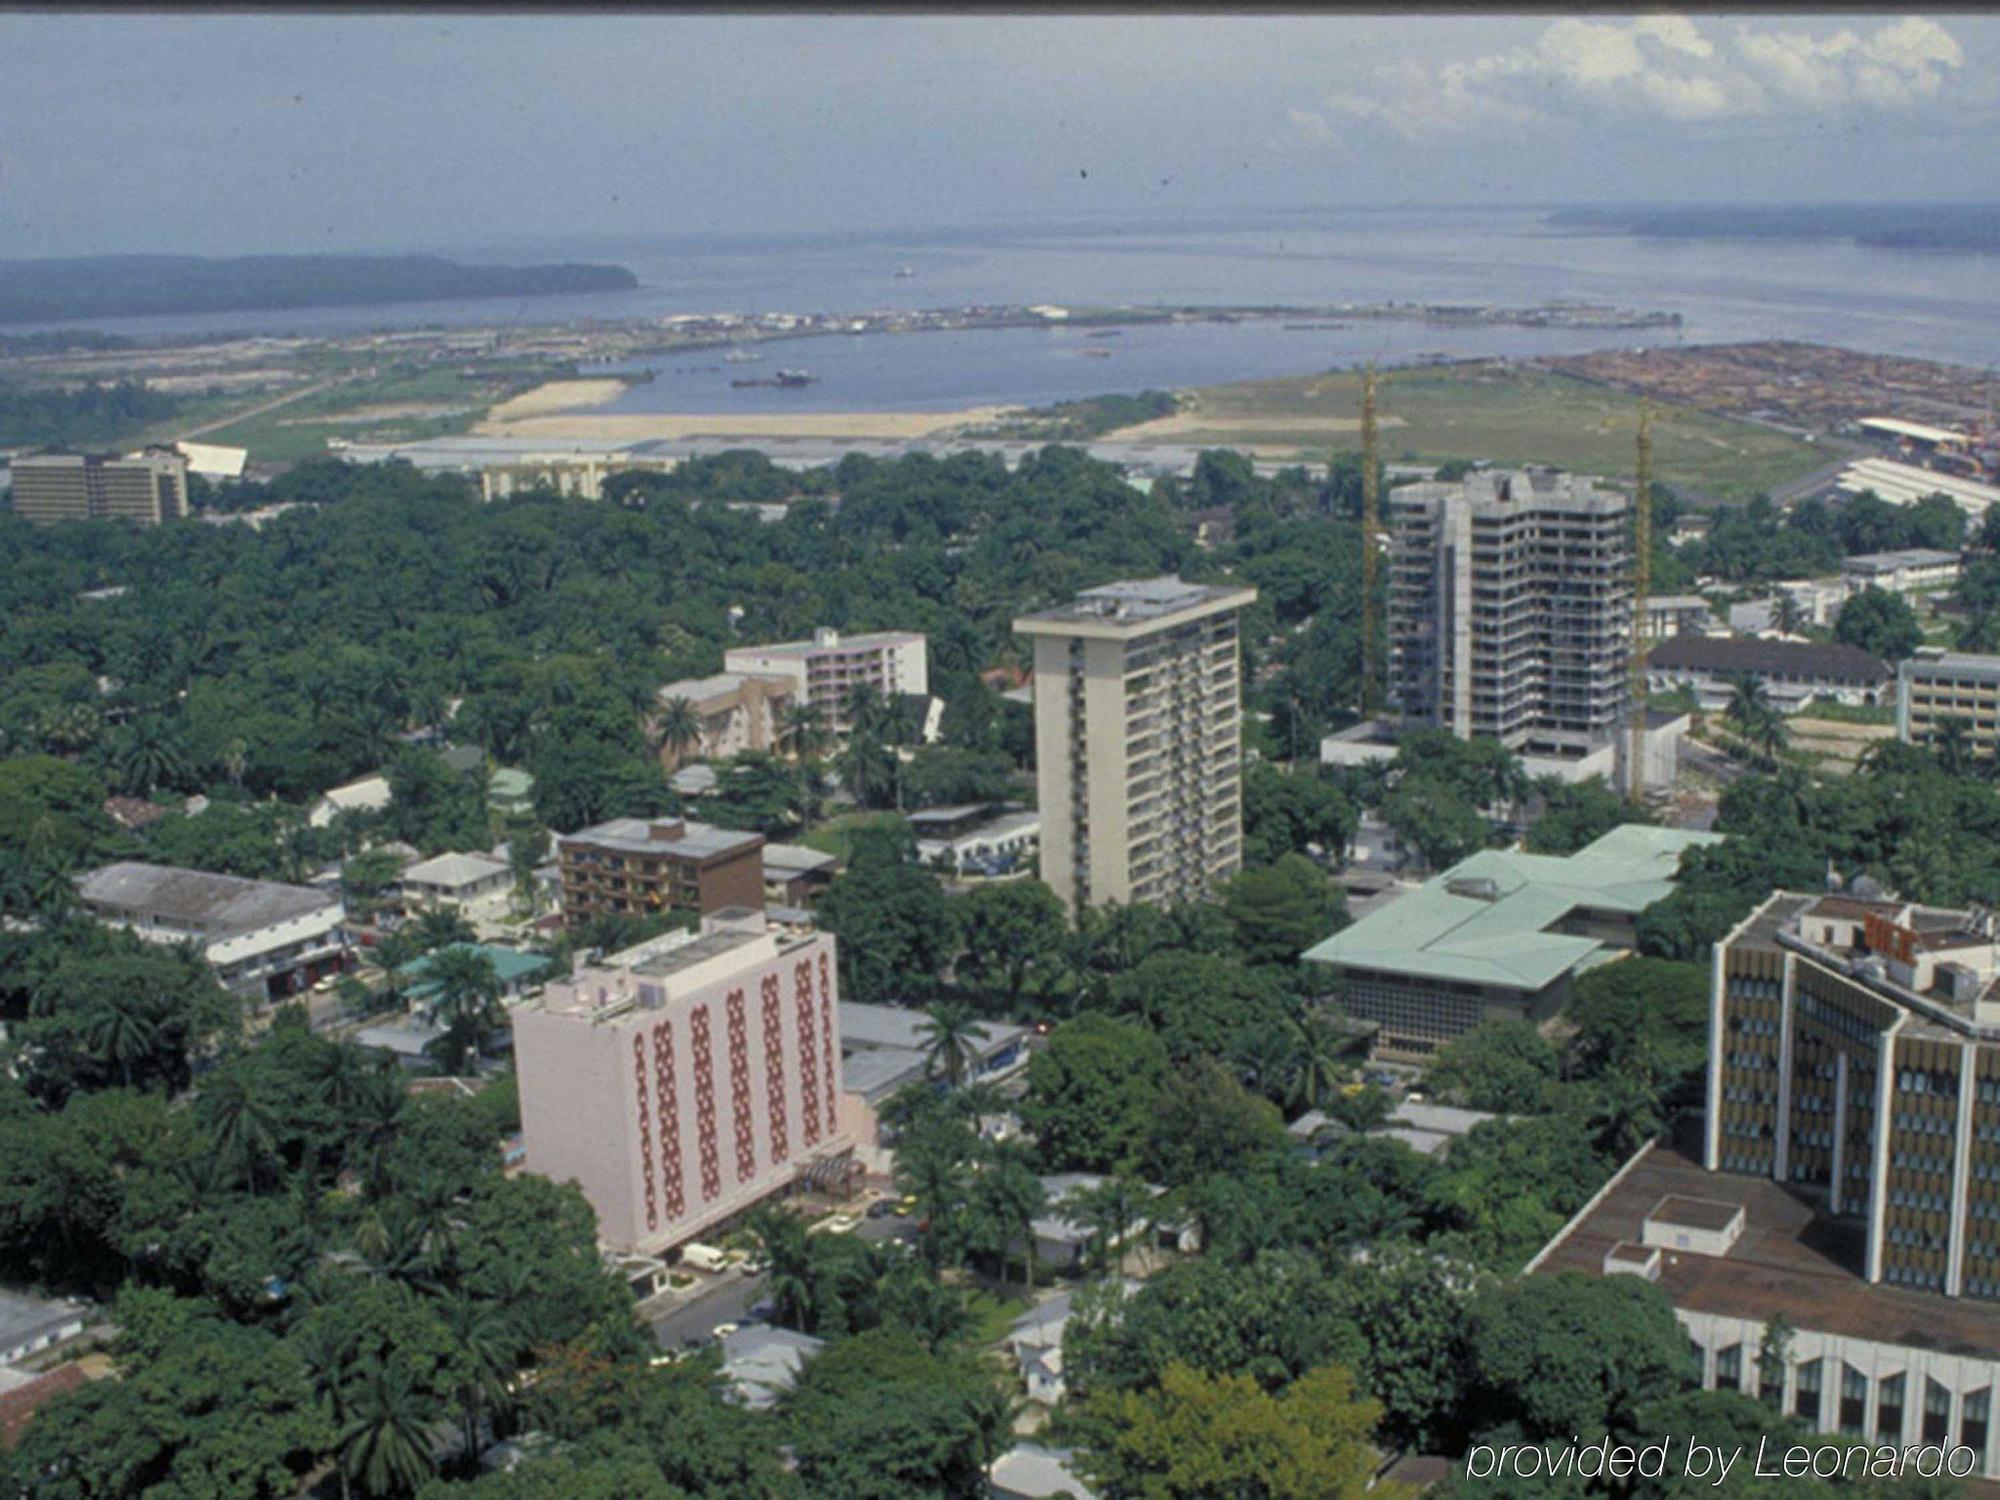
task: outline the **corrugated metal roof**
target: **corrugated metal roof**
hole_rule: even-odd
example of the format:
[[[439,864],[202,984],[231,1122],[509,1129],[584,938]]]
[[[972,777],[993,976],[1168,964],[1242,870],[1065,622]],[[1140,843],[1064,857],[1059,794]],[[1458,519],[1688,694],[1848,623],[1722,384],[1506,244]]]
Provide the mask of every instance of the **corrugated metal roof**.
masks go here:
[[[310,888],[139,862],[118,862],[77,876],[78,889],[86,904],[136,916],[156,916],[196,930],[211,938],[255,930],[338,906],[337,898]]]

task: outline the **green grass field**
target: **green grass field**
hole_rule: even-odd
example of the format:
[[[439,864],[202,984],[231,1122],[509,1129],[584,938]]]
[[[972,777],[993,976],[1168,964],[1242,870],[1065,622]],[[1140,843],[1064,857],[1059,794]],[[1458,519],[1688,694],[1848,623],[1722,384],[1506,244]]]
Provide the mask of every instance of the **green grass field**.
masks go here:
[[[1485,460],[1502,465],[1538,463],[1614,478],[1632,478],[1639,399],[1566,376],[1531,369],[1480,363],[1385,372],[1378,379],[1381,451],[1387,461]],[[1254,447],[1272,456],[1295,454],[1318,462],[1332,450],[1357,449],[1361,375],[1346,372],[1253,381],[1196,390],[1190,410],[1156,427],[1163,441]],[[1829,456],[1811,444],[1755,425],[1655,404],[1654,475],[1662,483],[1719,499],[1741,501],[1823,465]]]
[[[329,436],[359,441],[404,441],[465,431],[493,404],[534,386],[548,375],[544,368],[524,365],[519,371],[497,371],[468,378],[451,369],[433,367],[393,368],[355,377],[203,434],[202,441],[248,448],[254,461],[273,462],[297,461],[325,454]]]

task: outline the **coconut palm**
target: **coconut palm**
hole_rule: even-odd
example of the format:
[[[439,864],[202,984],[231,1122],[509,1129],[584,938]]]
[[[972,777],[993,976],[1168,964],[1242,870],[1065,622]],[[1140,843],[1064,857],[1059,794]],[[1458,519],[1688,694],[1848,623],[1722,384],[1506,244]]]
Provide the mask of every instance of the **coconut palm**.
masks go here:
[[[83,1023],[84,1040],[117,1072],[122,1087],[131,1088],[135,1070],[151,1056],[159,1037],[159,1024],[145,992],[121,987],[102,997]]]
[[[1725,718],[1747,734],[1750,727],[1759,719],[1772,711],[1764,680],[1750,673],[1738,673],[1731,678],[1731,697],[1725,708]]]
[[[776,1308],[777,1321],[800,1332],[811,1332],[818,1319],[817,1283],[813,1268],[813,1245],[799,1216],[771,1205],[753,1215],[747,1227],[756,1240],[766,1271],[766,1290]]]
[[[1084,1225],[1090,1233],[1087,1256],[1091,1264],[1099,1270],[1105,1269],[1116,1254],[1122,1263],[1123,1242],[1138,1215],[1142,1190],[1132,1179],[1119,1174],[1113,1174],[1094,1187],[1080,1188],[1064,1199],[1061,1206],[1067,1216]]]
[[[290,1340],[305,1368],[315,1394],[325,1405],[335,1432],[345,1432],[350,1417],[347,1395],[355,1358],[355,1343],[352,1330],[343,1331],[337,1323],[322,1319],[309,1319]],[[343,1500],[351,1494],[351,1477],[345,1464],[336,1463],[335,1467]]]
[[[124,790],[147,796],[160,786],[177,784],[186,778],[189,762],[184,744],[175,726],[157,711],[144,713],[133,721],[113,753],[114,769]]]
[[[1044,1211],[1047,1193],[1021,1150],[1002,1145],[972,1183],[970,1212],[980,1237],[996,1256],[1004,1283],[1009,1247],[1020,1246],[1022,1258],[1022,1282],[1024,1289],[1032,1285],[1035,1244],[1033,1221]]]
[[[278,1116],[275,1108],[240,1069],[220,1070],[203,1085],[195,1107],[197,1119],[206,1126],[217,1156],[237,1167],[253,1193],[257,1191],[266,1167],[276,1150]]]
[[[810,758],[826,747],[828,736],[820,711],[804,703],[794,702],[784,710],[778,729],[777,737],[780,744],[794,759],[802,761]]]
[[[1931,747],[1943,769],[1954,777],[1963,774],[1969,769],[1973,753],[1970,722],[1963,717],[1953,716],[1942,719],[1931,739]]]
[[[424,968],[425,979],[433,986],[432,1013],[445,1024],[445,1035],[439,1042],[446,1071],[460,1073],[469,1058],[477,1058],[499,1024],[498,1004],[502,986],[491,958],[473,946],[458,944],[433,951]]]
[[[1325,1012],[1309,1007],[1301,1007],[1288,1019],[1287,1028],[1292,1044],[1291,1067],[1287,1078],[1289,1101],[1299,1111],[1317,1109],[1322,1105],[1346,1071],[1344,1055],[1348,1040]]]
[[[429,1433],[419,1414],[419,1402],[406,1372],[373,1362],[352,1392],[349,1420],[337,1436],[336,1450],[341,1470],[373,1497],[411,1495],[434,1472]]]
[[[961,1085],[978,1058],[978,1048],[983,1032],[973,1008],[961,1002],[941,1001],[931,1005],[925,1012],[927,1019],[917,1027],[917,1035],[924,1045],[927,1072],[932,1076],[942,1074],[949,1087],[956,1088]]]
[[[469,1464],[478,1452],[481,1415],[502,1408],[509,1399],[511,1379],[517,1369],[522,1346],[520,1334],[499,1306],[488,1300],[457,1291],[439,1305],[440,1320],[456,1346],[453,1395],[458,1406],[464,1443],[463,1454]]]
[[[1779,632],[1786,635],[1798,635],[1805,624],[1804,611],[1796,594],[1781,590],[1773,600],[1772,620]]]
[[[687,759],[690,753],[702,746],[703,726],[700,714],[689,699],[682,695],[663,702],[655,727],[655,735],[677,764]]]

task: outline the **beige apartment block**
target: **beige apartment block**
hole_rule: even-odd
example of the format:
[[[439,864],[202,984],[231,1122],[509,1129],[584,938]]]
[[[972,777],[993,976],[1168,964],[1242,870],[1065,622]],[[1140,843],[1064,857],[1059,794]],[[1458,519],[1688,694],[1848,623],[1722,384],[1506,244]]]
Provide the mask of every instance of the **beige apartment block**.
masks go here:
[[[1033,640],[1042,878],[1072,910],[1115,902],[1167,904],[1199,898],[1240,868],[1242,855],[1240,611],[1257,598],[1254,588],[1195,584],[1168,576],[1084,590],[1069,604],[1014,620],[1014,631]]]

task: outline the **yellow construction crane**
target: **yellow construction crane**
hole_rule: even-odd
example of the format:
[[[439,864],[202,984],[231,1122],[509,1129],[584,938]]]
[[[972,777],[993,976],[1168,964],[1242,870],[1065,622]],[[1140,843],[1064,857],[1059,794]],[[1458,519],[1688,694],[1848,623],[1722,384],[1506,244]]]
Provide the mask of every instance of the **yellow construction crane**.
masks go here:
[[[1374,708],[1373,679],[1377,553],[1377,539],[1380,526],[1376,413],[1375,409],[1376,375],[1372,363],[1363,369],[1361,429],[1362,455],[1362,602],[1360,711],[1364,720],[1371,716]]]
[[[1630,798],[1634,803],[1644,800],[1644,749],[1646,718],[1646,638],[1649,619],[1651,523],[1650,485],[1652,448],[1650,404],[1641,402],[1636,439],[1636,478],[1634,492],[1634,562],[1633,619],[1628,691],[1630,723],[1627,787]]]

